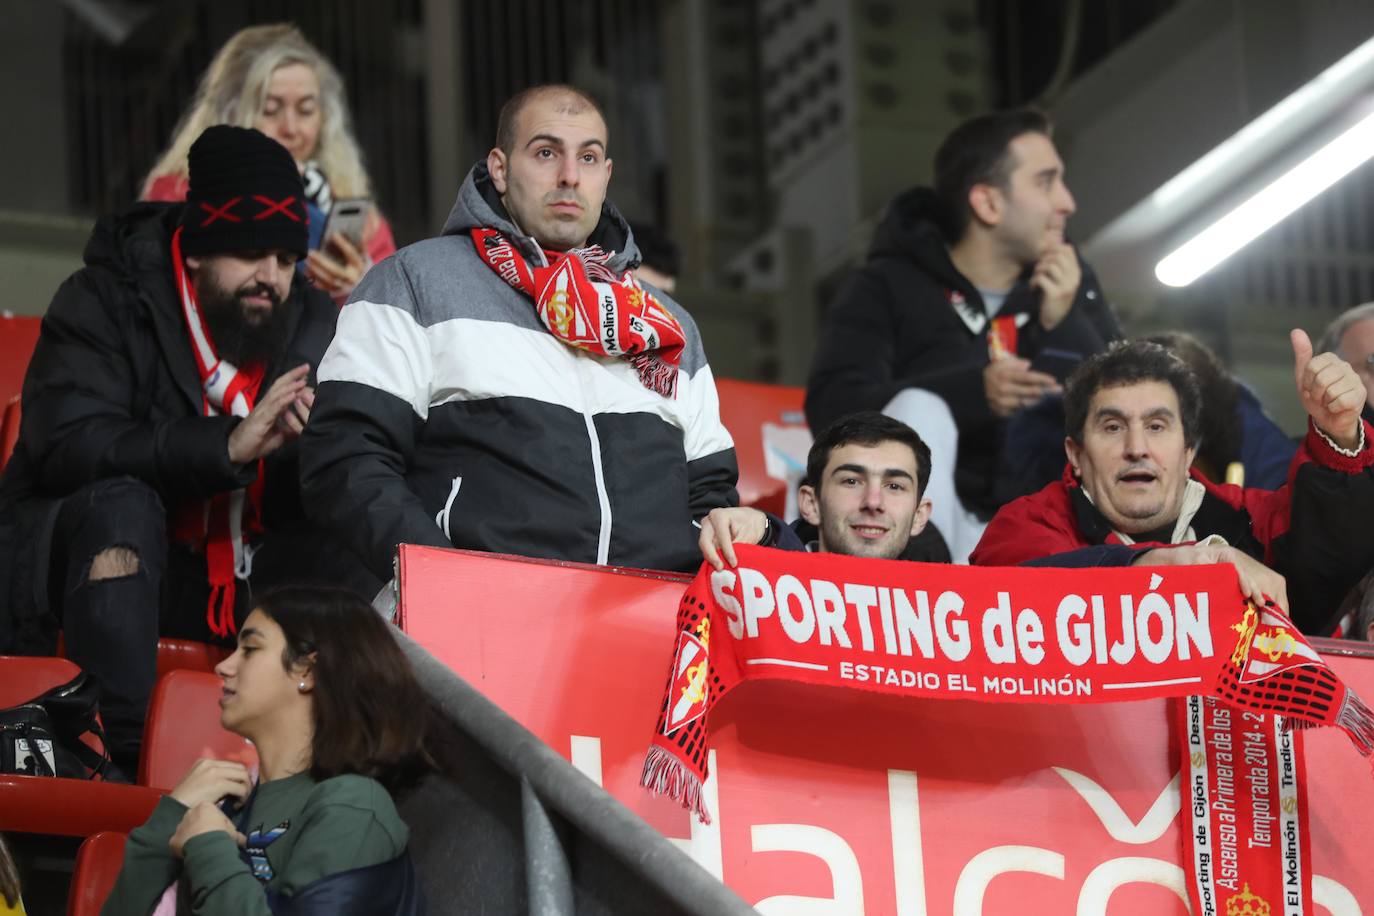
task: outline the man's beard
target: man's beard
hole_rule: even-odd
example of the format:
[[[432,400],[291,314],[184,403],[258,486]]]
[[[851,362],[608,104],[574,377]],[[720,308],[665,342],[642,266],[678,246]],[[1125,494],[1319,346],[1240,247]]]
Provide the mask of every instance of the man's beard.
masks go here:
[[[287,311],[275,289],[263,284],[244,287],[234,293],[226,290],[212,281],[196,286],[197,300],[218,357],[240,367],[255,364],[271,365],[284,352]],[[250,314],[262,317],[255,323],[249,320],[250,313],[241,300],[248,296],[267,296],[273,306],[265,316],[257,309]]]

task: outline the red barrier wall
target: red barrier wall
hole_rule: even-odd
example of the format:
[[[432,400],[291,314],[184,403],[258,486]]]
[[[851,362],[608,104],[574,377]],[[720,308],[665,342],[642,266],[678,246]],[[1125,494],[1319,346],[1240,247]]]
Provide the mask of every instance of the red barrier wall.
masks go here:
[[[1165,701],[1057,706],[921,701],[761,683],[734,693],[712,712],[713,779],[707,785],[713,825],[697,825],[676,805],[648,795],[637,783],[672,653],[674,617],[685,577],[406,546],[401,549],[401,624],[409,634],[670,838],[679,838],[701,863],[765,913],[860,912],[906,916],[990,914],[1185,914],[1176,755],[1170,750]],[[1373,897],[1374,777],[1343,734],[1323,728],[1305,735],[1316,913],[1351,916]],[[1374,699],[1374,657],[1328,657],[1339,674],[1366,699]],[[813,909],[807,898],[838,901],[839,909]]]

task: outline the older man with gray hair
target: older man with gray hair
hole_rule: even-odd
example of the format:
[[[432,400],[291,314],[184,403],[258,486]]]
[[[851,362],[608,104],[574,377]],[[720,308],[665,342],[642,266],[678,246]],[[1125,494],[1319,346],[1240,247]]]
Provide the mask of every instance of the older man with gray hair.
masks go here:
[[[1374,302],[1368,302],[1349,309],[1341,314],[1329,324],[1319,343],[1318,352],[1332,352],[1351,365],[1361,377],[1368,392],[1368,398],[1363,414],[1366,420],[1374,421]]]

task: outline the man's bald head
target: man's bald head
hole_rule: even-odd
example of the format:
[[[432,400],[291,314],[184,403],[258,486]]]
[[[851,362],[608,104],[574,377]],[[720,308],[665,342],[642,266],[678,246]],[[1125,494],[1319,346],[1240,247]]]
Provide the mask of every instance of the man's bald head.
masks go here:
[[[604,113],[600,107],[591,97],[581,90],[567,84],[544,84],[524,89],[506,101],[499,112],[495,145],[509,157],[519,141],[519,117],[532,102],[547,99],[555,102],[554,111],[560,114],[577,115],[590,110],[595,112],[604,125],[606,121]]]

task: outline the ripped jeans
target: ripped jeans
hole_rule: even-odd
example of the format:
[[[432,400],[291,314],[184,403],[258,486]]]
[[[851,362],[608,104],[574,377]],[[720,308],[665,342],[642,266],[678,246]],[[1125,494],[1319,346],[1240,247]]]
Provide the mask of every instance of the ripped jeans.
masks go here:
[[[50,594],[52,606],[63,628],[67,656],[89,674],[101,688],[100,710],[111,752],[123,768],[136,761],[146,709],[155,680],[161,585],[167,560],[166,516],[160,499],[152,488],[131,478],[112,478],[90,484],[63,500],[56,522]],[[96,556],[112,548],[133,557],[136,572],[90,580]]]
[[[216,642],[205,617],[209,591],[204,556],[168,539],[167,513],[155,489],[131,477],[117,477],[91,483],[62,500],[55,526],[49,584],[50,603],[63,629],[67,656],[93,677],[101,689],[100,711],[113,757],[130,777],[136,767],[148,703],[156,681],[157,643],[160,635]],[[280,584],[307,582],[345,585],[369,600],[381,585],[352,553],[335,539],[302,525],[266,536],[258,546],[251,580],[239,583],[236,605],[239,622],[251,607],[252,594]]]

